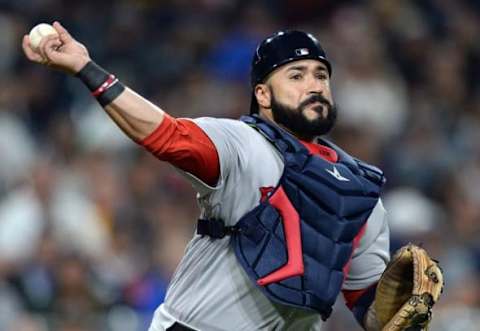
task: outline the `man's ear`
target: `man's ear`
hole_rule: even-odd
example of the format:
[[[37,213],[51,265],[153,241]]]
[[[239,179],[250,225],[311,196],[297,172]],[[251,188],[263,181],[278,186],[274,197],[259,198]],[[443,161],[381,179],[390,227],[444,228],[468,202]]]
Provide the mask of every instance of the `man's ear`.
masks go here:
[[[257,86],[256,84],[254,91],[259,107],[267,109],[271,109],[271,91],[269,87],[265,84],[258,84]]]

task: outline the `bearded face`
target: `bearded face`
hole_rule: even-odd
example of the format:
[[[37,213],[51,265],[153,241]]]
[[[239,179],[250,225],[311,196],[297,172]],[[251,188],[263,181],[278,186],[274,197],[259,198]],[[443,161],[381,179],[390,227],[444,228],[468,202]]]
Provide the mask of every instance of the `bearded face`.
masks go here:
[[[302,102],[295,108],[285,105],[278,101],[272,89],[270,87],[271,99],[271,108],[274,121],[284,127],[296,136],[302,139],[309,141],[315,137],[327,134],[332,129],[335,124],[337,116],[337,110],[335,105],[331,103],[324,97],[320,94],[314,94]]]
[[[264,115],[289,131],[300,139],[310,141],[317,136],[325,135],[330,131],[336,122],[337,112],[331,93],[329,71],[325,64],[320,61],[312,59],[304,59],[285,64],[276,69],[266,78],[264,83],[258,84],[255,88],[256,101]]]

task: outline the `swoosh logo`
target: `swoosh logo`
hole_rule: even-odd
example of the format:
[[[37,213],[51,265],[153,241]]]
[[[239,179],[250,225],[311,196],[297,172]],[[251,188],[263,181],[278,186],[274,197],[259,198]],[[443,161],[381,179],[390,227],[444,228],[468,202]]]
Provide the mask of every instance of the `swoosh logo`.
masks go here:
[[[340,181],[349,181],[351,180],[341,175],[337,168],[334,165],[333,170],[328,169],[324,169],[335,178]]]

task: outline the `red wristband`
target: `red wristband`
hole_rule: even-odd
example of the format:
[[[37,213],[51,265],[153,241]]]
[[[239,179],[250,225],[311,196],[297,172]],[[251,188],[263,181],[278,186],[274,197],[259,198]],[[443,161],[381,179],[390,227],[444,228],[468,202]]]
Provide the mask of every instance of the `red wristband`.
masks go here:
[[[98,97],[99,96],[111,87],[118,82],[118,79],[112,74],[110,74],[107,80],[99,86],[96,90],[92,92],[92,94],[94,97]]]

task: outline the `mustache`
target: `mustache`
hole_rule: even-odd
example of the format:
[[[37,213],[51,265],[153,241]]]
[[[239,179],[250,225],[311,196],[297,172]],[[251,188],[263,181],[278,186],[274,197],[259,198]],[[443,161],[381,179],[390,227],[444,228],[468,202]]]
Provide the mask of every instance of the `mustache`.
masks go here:
[[[322,104],[330,108],[334,106],[324,97],[320,94],[316,94],[314,95],[313,95],[302,102],[300,104],[297,108],[302,109],[309,105],[317,102]]]

